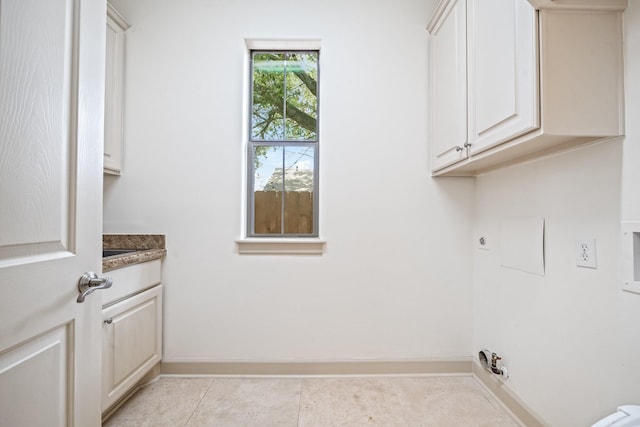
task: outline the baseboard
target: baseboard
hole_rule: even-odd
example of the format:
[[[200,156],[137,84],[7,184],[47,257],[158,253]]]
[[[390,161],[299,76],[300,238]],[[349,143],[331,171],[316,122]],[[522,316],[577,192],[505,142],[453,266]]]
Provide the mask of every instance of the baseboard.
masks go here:
[[[161,375],[195,376],[202,375],[239,376],[331,376],[404,375],[447,375],[472,374],[472,362],[470,358],[399,361],[345,361],[323,362],[222,362],[200,361],[178,361],[164,360],[161,364]]]
[[[550,424],[546,423],[532,410],[509,388],[507,384],[494,374],[490,373],[488,370],[481,367],[479,363],[473,362],[473,374],[499,402],[501,402],[506,409],[525,426],[530,427],[546,427]]]

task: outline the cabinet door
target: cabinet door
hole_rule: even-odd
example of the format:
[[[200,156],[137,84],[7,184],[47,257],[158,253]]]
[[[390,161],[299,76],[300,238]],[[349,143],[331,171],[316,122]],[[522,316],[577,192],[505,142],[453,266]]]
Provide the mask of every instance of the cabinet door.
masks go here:
[[[446,4],[429,26],[429,30],[431,34],[430,47],[430,62],[431,66],[430,85],[430,133],[431,166],[434,171],[466,158],[466,149],[462,149],[467,141],[466,44],[466,6],[464,0],[452,0]]]
[[[468,19],[469,125],[470,156],[535,129],[540,127],[538,85],[538,42],[537,13],[527,0],[468,0]]]
[[[162,314],[162,284],[137,295],[133,296],[103,310],[103,391],[102,406],[103,412],[115,403],[161,360],[162,338],[161,324]]]
[[[106,42],[105,97],[105,124],[104,147],[104,173],[120,175],[122,168],[123,134],[123,96],[125,31],[129,26],[119,14],[109,4],[107,9]]]

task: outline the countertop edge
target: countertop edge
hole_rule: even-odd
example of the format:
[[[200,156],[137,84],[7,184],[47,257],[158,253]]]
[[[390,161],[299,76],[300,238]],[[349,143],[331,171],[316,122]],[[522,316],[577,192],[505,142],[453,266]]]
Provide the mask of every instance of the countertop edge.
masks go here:
[[[144,249],[134,252],[103,258],[102,263],[102,269],[103,273],[133,265],[158,259],[162,259],[166,254],[166,249]]]

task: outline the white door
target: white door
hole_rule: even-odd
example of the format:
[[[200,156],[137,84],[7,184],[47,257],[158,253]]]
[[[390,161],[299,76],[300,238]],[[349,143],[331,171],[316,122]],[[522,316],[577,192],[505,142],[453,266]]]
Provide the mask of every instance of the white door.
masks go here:
[[[101,272],[100,260],[102,219],[102,152],[104,93],[104,53],[106,4],[104,0],[0,0],[0,427],[66,426],[89,427],[100,425],[101,298],[98,292],[88,296],[84,303],[76,303],[78,278],[87,271]]]

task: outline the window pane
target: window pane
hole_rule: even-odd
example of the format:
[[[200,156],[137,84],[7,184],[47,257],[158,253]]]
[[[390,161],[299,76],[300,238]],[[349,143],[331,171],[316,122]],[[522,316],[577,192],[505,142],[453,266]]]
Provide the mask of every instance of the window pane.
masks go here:
[[[290,52],[286,53],[270,52],[252,52],[252,78],[251,139],[255,141],[317,141],[318,83],[318,52]]]
[[[280,177],[284,176],[284,234],[313,234],[313,206],[315,173],[314,168],[315,146],[289,146],[285,148],[284,159],[285,170],[284,174],[280,173]]]
[[[254,216],[254,234],[313,234],[314,230],[315,147],[315,145],[289,146],[263,146],[254,146],[254,186],[253,190]]]
[[[280,146],[276,147],[268,146],[254,146],[254,186],[253,190],[254,204],[254,234],[282,234],[282,196],[283,188],[282,175],[284,156],[284,147]]]
[[[287,140],[298,140],[309,141],[317,139],[317,119],[318,57],[318,53],[291,53],[287,55],[286,68],[286,115],[285,128]]]
[[[252,114],[251,131],[253,140],[283,140],[285,136],[284,116],[285,54],[281,53],[267,53],[253,52],[252,85]]]

